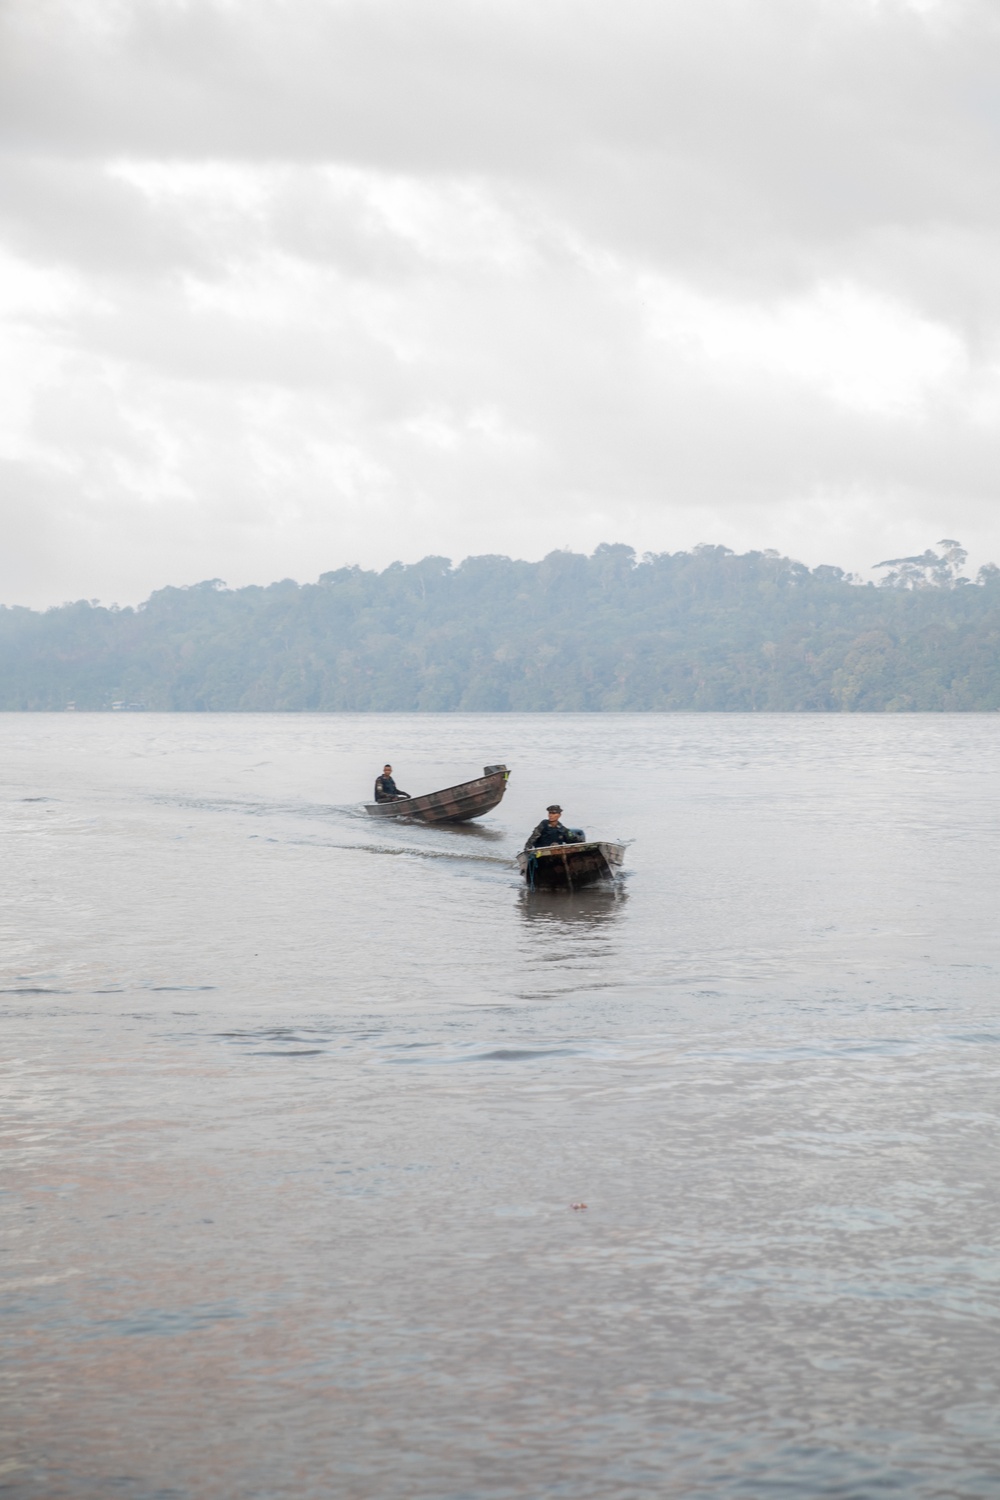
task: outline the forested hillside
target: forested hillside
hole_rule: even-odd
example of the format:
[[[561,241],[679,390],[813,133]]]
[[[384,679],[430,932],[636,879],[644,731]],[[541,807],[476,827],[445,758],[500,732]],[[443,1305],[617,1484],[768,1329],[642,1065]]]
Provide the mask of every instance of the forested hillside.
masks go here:
[[[988,564],[972,582],[960,576],[965,557],[957,543],[942,543],[939,551],[887,563],[882,584],[860,584],[835,567],[809,568],[771,552],[736,555],[721,546],[636,558],[630,547],[604,544],[590,557],[561,551],[533,564],[496,556],[471,557],[456,568],[439,556],[377,572],[345,567],[305,586],[289,581],[229,591],[217,581],[160,590],[134,610],[77,602],[40,612],[0,607],[0,709],[101,709],[123,703],[161,710],[782,710],[889,711],[1000,709],[1000,569]]]

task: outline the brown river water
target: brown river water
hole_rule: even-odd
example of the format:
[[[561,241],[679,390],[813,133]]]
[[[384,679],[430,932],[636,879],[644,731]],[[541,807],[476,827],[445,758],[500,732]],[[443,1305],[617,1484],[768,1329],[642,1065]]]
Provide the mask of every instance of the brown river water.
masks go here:
[[[0,1495],[131,1500],[414,1500],[1000,1496],[1000,716],[31,715],[0,715],[3,1319]],[[621,889],[562,896],[525,893],[511,858],[553,798],[591,835],[629,841]],[[440,788],[502,761],[513,769],[506,800],[480,825],[458,831],[376,823],[359,808],[386,759],[409,792]]]

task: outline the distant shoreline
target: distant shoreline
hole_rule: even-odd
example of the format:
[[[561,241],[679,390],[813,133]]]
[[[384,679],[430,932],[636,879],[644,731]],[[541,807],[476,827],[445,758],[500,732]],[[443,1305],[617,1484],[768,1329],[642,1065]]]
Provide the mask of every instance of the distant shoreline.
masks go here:
[[[137,609],[108,608],[83,601],[43,612],[0,608],[0,711],[358,713],[841,713],[986,712],[1000,710],[1000,569],[989,563],[971,581],[960,572],[966,555],[958,543],[941,544],[941,551],[885,561],[883,585],[861,584],[836,567],[811,568],[771,552],[733,553],[721,546],[638,558],[627,545],[603,545],[589,557],[561,551],[533,564],[500,557],[470,558],[457,567],[439,556],[373,573],[351,567],[322,575],[316,584],[278,583],[229,591],[217,581],[159,591]]]

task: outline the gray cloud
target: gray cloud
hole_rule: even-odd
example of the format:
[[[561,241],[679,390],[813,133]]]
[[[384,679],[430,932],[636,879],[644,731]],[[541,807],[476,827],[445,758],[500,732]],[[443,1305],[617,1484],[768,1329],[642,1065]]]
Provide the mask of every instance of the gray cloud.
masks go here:
[[[629,0],[615,8],[589,0],[354,0],[119,3],[107,0],[10,0],[0,14],[0,243],[4,272],[7,533],[18,541],[0,576],[0,597],[40,603],[77,593],[131,599],[164,582],[221,575],[233,583],[430,552],[539,551],[618,538],[655,549],[711,540],[773,546],[853,567],[957,533],[979,554],[1000,556],[995,494],[1000,410],[999,140],[993,91],[1000,19],[986,0],[701,0]]]
[[[145,4],[101,7],[108,24],[88,26],[86,6],[17,0],[6,10],[2,120],[6,139],[24,151],[59,156],[328,161],[408,174],[483,175],[532,185],[599,235],[656,255],[709,248],[725,262],[726,230],[780,247],[784,238],[821,251],[881,225],[914,226],[927,220],[979,226],[995,217],[996,131],[992,105],[997,19],[988,3],[950,4],[947,24],[932,25],[904,7],[794,0],[709,0],[697,7],[671,0],[635,0],[612,8],[594,2],[456,5],[455,0],[365,0],[365,4]]]

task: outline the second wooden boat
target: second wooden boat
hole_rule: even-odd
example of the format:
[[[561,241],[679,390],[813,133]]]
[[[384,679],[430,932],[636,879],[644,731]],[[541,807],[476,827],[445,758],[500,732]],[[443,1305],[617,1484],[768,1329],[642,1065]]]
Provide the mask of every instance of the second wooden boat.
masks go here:
[[[505,765],[485,766],[483,776],[449,788],[409,798],[366,804],[366,810],[370,815],[378,817],[413,819],[427,823],[463,822],[482,816],[497,806],[503,797],[510,774]]]
[[[602,841],[588,841],[570,844],[555,844],[542,848],[525,850],[517,855],[518,866],[529,888],[551,890],[560,889],[569,891],[615,878],[623,863],[626,846]]]

